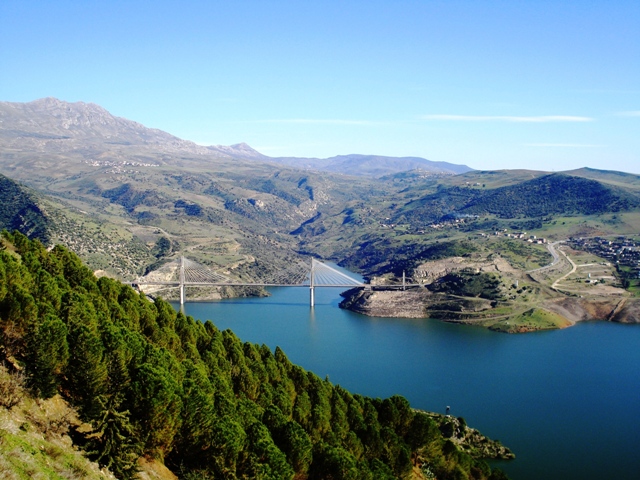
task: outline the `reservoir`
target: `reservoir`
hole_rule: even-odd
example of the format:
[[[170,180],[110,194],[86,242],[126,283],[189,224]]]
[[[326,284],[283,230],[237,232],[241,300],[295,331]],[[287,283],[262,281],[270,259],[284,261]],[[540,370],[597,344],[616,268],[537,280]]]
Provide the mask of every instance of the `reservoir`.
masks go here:
[[[210,319],[222,330],[230,328],[244,341],[282,348],[291,361],[356,393],[382,398],[397,394],[405,396],[415,408],[444,413],[446,406],[451,406],[451,415],[464,417],[469,425],[500,441],[514,451],[517,460],[497,464],[515,480],[562,479],[637,479],[640,471],[640,338],[640,325],[625,325],[602,322],[583,323],[563,330],[514,335],[496,333],[477,327],[450,324],[428,319],[415,320],[368,317],[338,308],[340,289],[316,288],[316,307],[309,308],[309,288],[271,288],[271,297],[185,304],[185,313],[202,321]]]

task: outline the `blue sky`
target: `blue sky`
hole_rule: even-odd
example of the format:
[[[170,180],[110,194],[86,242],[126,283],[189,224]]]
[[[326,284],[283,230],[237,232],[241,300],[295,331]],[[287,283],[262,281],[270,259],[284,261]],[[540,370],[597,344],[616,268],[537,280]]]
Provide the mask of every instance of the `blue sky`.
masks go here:
[[[135,1],[73,1],[1,0],[0,5],[0,100],[25,102],[52,95],[63,100],[98,103],[112,113],[202,144],[230,144],[246,142],[266,155],[322,157],[352,153],[424,157],[432,160],[466,164],[477,169],[523,168],[560,171],[584,166],[640,173],[640,0],[382,1]]]

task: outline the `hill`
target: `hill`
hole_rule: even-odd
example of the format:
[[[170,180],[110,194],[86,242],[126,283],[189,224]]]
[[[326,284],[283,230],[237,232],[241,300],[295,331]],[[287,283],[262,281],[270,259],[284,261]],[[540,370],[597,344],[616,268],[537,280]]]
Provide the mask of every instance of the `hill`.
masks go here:
[[[473,215],[495,215],[501,218],[536,217],[559,215],[590,215],[633,210],[640,207],[640,192],[585,178],[566,174],[554,173],[514,184],[491,189],[477,189],[455,186],[440,189],[435,193],[406,204],[397,214],[396,219],[400,216],[414,221],[437,221],[448,215],[458,216]]]
[[[292,232],[299,240],[304,250],[340,260],[342,265],[373,275],[388,273],[401,274],[403,268],[409,272],[424,260],[460,255],[477,250],[478,240],[496,232],[517,232],[553,240],[561,240],[574,236],[635,234],[640,226],[640,176],[620,173],[591,171],[588,178],[583,174],[518,171],[472,172],[454,176],[430,177],[411,171],[378,179],[385,186],[377,197],[348,203],[338,214],[316,216]],[[543,260],[532,245],[519,245],[520,256]]]
[[[507,449],[467,429],[462,420],[455,422],[413,410],[404,398],[397,396],[382,400],[355,395],[291,363],[282,351],[241,341],[230,330],[220,331],[210,321],[203,324],[176,312],[161,298],[152,303],[129,287],[104,277],[97,280],[72,252],[58,245],[50,251],[20,234],[3,233],[0,256],[0,388],[10,387],[14,380],[6,378],[4,368],[24,373],[26,386],[34,397],[44,400],[61,395],[75,409],[84,427],[63,417],[58,433],[64,433],[71,422],[69,437],[93,459],[121,479],[135,478],[141,455],[157,458],[185,478],[344,479],[424,478],[428,472],[438,478],[499,479],[505,475],[491,469],[479,456],[513,457]],[[0,431],[0,448],[5,448],[5,440],[25,441]],[[1,396],[0,413],[15,406],[6,404],[9,395]],[[0,464],[10,474],[14,467]],[[45,468],[46,458],[34,469]]]

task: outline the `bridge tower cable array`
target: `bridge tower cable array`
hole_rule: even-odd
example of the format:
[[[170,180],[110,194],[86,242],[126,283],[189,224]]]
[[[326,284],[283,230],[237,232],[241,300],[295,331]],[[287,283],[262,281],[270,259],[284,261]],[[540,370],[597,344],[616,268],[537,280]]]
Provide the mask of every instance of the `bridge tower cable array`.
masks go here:
[[[177,260],[162,267],[163,272],[157,271],[136,280],[131,284],[139,287],[143,285],[154,286],[158,289],[178,287],[180,292],[180,305],[183,306],[186,300],[186,294],[185,287],[210,287],[229,286],[248,287],[255,286],[266,287],[273,286],[308,287],[310,291],[310,307],[315,306],[315,288],[320,287],[339,287],[344,288],[365,287],[364,283],[348,276],[332,267],[312,258],[310,265],[302,262],[295,263],[283,270],[273,273],[272,278],[251,282],[238,281],[216,272],[205,266],[181,256]],[[153,275],[160,272],[162,279],[155,279],[158,275]]]

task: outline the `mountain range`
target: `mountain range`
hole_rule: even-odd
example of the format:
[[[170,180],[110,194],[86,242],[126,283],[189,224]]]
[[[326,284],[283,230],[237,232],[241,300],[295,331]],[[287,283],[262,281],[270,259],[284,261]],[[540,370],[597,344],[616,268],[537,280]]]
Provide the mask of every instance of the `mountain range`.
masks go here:
[[[105,109],[95,104],[80,102],[71,103],[52,98],[46,98],[26,103],[0,102],[0,145],[9,150],[28,146],[35,151],[45,152],[49,154],[76,152],[100,158],[109,153],[122,154],[122,147],[137,147],[168,155],[180,153],[202,156],[210,156],[282,164],[305,169],[328,171],[350,175],[378,176],[419,168],[428,172],[450,174],[470,171],[470,167],[442,162],[433,162],[419,157],[388,157],[372,155],[344,155],[326,159],[283,157],[269,157],[260,153],[244,143],[228,146],[201,146],[191,141],[183,140],[161,130],[148,128],[136,122],[112,115]]]

